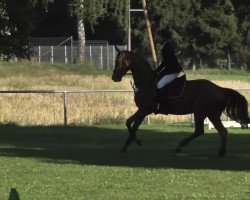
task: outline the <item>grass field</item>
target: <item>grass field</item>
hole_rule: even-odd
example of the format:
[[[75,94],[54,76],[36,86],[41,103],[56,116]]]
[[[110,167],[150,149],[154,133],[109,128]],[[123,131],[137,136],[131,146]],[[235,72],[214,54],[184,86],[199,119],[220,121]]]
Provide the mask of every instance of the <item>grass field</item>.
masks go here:
[[[194,129],[187,124],[172,124],[157,126],[143,126],[139,133],[143,143],[140,148],[134,144],[130,146],[129,151],[125,154],[121,154],[119,150],[127,135],[124,125],[108,126],[77,126],[65,127],[55,126],[41,127],[21,127],[13,125],[0,125],[0,175],[1,179],[0,190],[0,200],[8,199],[10,188],[16,188],[22,200],[40,200],[97,199],[104,200],[119,199],[123,200],[146,199],[154,200],[165,199],[223,199],[228,200],[235,199],[249,199],[250,195],[250,136],[248,130],[230,129],[227,157],[221,158],[216,157],[219,146],[219,136],[212,130],[186,147],[181,155],[174,154],[174,150],[179,141],[191,133]]]
[[[0,63],[0,89],[5,90],[60,90],[105,89],[132,89],[130,83],[131,77],[125,77],[123,81],[115,84],[111,79],[111,70],[99,70],[90,65],[68,65],[56,64],[54,65],[22,62],[20,63]],[[131,115],[135,112],[136,108],[134,104],[132,93],[106,93],[98,94],[72,94],[68,95],[68,123],[72,125],[97,125],[105,123],[111,124],[122,123]],[[0,94],[0,123],[14,123],[22,125],[54,125],[63,124],[63,97],[59,94]],[[235,88],[250,88],[250,77],[248,72],[234,70],[230,71],[223,69],[201,69],[195,72],[187,70],[187,78],[191,79],[206,78],[224,87]],[[151,116],[152,122],[157,122],[170,121],[168,122],[186,121],[190,119],[190,116],[159,116]],[[250,102],[250,91],[244,93]]]
[[[70,127],[58,126],[63,123],[63,107],[62,96],[58,95],[38,94],[0,94],[0,200],[8,200],[11,187],[16,188],[22,200],[83,200],[87,199],[102,200],[137,200],[200,199],[248,200],[250,196],[250,137],[249,130],[235,129],[229,129],[228,154],[223,159],[216,156],[219,149],[220,141],[214,129],[210,131],[206,130],[206,134],[186,147],[182,153],[177,155],[174,151],[179,141],[193,132],[193,127],[188,123],[180,123],[188,120],[191,116],[153,116],[153,125],[149,126],[144,124],[139,131],[139,135],[142,139],[142,148],[132,144],[127,154],[121,154],[120,149],[128,135],[124,123],[125,119],[134,112],[136,108],[133,101],[133,94],[129,93],[118,94],[95,94],[81,95],[73,94],[68,97],[68,114]],[[27,63],[0,63],[0,90],[24,90],[63,90],[98,89],[131,89],[130,78],[126,77],[121,83],[115,83],[110,80],[111,71],[96,70],[93,66]],[[250,77],[248,72],[204,69],[195,72],[187,71],[188,79],[206,78],[224,87],[237,88],[250,88]],[[245,95],[250,99],[249,91]],[[179,122],[165,124],[167,122]]]

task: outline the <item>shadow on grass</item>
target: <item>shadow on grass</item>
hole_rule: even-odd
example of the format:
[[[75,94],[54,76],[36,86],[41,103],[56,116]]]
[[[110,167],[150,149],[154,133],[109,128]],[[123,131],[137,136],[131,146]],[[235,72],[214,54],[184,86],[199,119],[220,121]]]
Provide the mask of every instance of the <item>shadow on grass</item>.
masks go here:
[[[216,155],[219,148],[220,142],[219,138],[217,134],[206,134],[189,145],[184,149],[182,154],[175,154],[174,151],[180,140],[188,136],[191,132],[182,132],[177,127],[177,131],[164,133],[153,129],[140,130],[142,141],[142,147],[132,144],[126,154],[121,154],[120,149],[127,136],[127,130],[124,128],[83,127],[73,126],[68,127],[56,126],[42,127],[44,126],[28,127],[23,127],[12,125],[2,125],[0,128],[0,156],[11,157],[35,158],[43,161],[57,163],[73,163],[90,165],[111,166],[143,167],[148,168],[165,168],[188,169],[200,169],[237,170],[250,170],[250,134],[243,134],[241,133],[229,135],[228,150],[228,154],[223,158],[218,158]]]

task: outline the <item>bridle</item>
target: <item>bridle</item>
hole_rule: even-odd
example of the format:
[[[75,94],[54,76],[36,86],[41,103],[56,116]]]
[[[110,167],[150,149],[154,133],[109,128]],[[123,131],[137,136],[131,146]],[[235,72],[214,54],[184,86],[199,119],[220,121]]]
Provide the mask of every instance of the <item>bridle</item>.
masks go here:
[[[131,78],[130,83],[134,91],[135,94],[138,90],[138,89],[132,79]],[[127,72],[130,71],[129,69],[126,73],[125,72],[123,76],[129,76],[134,74],[131,72]],[[123,56],[122,56],[119,58],[118,59],[122,60],[121,63],[123,60],[122,61],[123,57]],[[124,63],[125,67],[126,68],[130,68],[125,64],[127,63]],[[118,52],[122,55],[124,53],[120,52]]]
[[[123,53],[120,51],[117,52],[120,54],[121,54],[121,57],[117,58],[121,61],[118,62],[123,62],[123,58],[124,60],[123,55],[122,57]],[[128,72],[129,70],[125,73],[124,74],[123,76],[128,76],[133,75],[132,72]],[[126,64],[125,62],[124,64],[126,69],[127,68],[128,69],[129,68]]]

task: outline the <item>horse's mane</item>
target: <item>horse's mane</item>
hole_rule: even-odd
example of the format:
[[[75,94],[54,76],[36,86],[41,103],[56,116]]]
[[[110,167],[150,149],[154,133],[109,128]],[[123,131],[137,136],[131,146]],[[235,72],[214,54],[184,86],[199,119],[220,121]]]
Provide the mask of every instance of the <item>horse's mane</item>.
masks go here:
[[[134,52],[130,51],[124,51],[127,52],[125,53],[134,58],[133,60],[136,64],[138,66],[142,66],[140,67],[146,68],[152,71],[153,71],[153,69],[151,65],[143,58],[138,54]]]

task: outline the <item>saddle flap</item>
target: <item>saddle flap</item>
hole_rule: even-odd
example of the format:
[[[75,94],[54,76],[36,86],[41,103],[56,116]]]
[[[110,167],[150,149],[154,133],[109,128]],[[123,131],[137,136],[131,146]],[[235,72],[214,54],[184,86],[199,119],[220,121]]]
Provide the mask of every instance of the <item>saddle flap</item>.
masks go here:
[[[181,96],[185,87],[186,83],[186,76],[185,74],[177,78],[165,87],[163,88],[164,90],[164,94],[166,94],[166,97],[170,98],[177,97]]]

